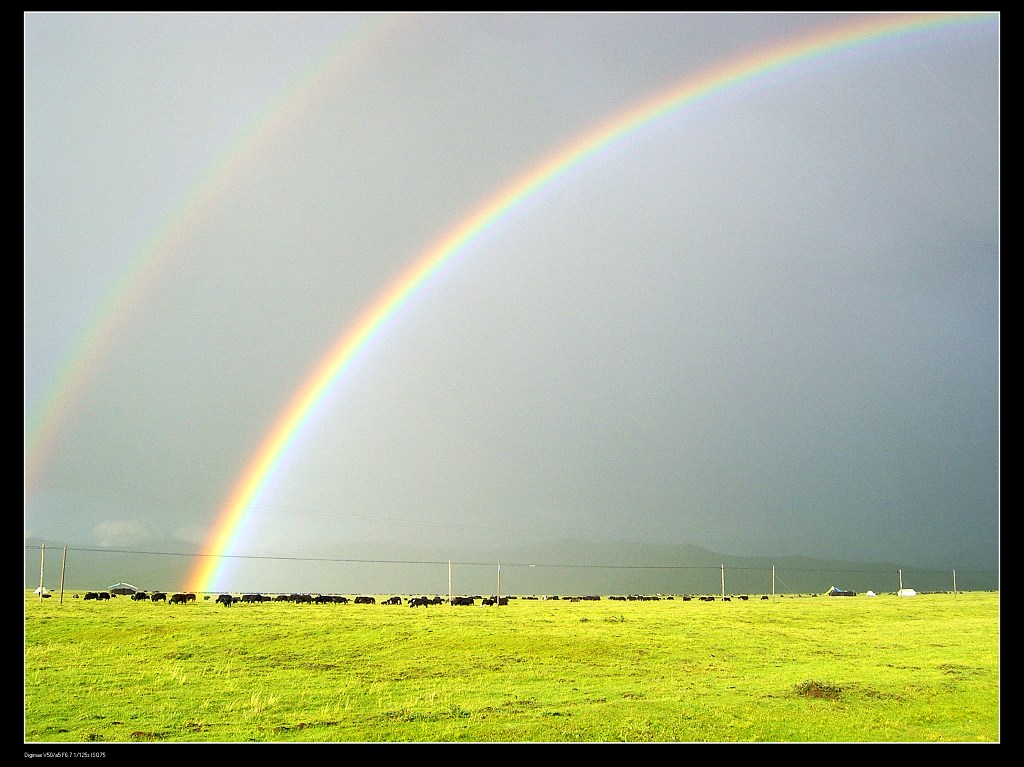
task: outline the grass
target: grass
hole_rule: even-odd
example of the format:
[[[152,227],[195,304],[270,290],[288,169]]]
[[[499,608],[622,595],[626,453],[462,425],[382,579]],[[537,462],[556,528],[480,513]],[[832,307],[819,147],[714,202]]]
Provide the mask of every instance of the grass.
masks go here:
[[[119,598],[105,603],[25,597],[25,743],[257,742],[997,742],[999,738],[999,594],[976,592],[913,597],[777,598],[767,601],[512,601],[504,608],[270,603],[218,607],[212,600],[177,606]]]

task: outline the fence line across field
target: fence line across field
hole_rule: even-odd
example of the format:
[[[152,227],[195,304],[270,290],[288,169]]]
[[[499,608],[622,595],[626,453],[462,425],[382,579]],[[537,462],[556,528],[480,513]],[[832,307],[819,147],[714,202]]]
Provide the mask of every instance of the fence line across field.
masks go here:
[[[708,565],[654,565],[527,563],[506,563],[505,568],[556,569],[575,571],[595,570],[616,571],[665,571],[717,572],[719,584],[719,596],[724,598],[730,594],[727,588],[727,570],[741,573],[764,572],[767,580],[763,589],[742,589],[778,596],[777,584],[783,584],[784,593],[812,593],[807,590],[788,588],[778,573],[776,565],[765,568],[736,566],[727,568],[723,562],[714,568]],[[455,568],[495,568],[495,594],[500,597],[502,590],[501,570],[502,562],[491,563],[476,561],[375,559],[230,555],[234,558],[279,561],[389,565],[435,565],[447,567],[448,596],[450,601],[455,592],[453,588],[453,573]],[[880,581],[886,576],[894,579],[899,585],[892,589],[879,590],[879,594],[890,591],[903,596],[912,596],[921,591],[951,591],[955,594],[962,590],[958,582],[958,571],[914,570],[919,574],[927,573],[930,584],[948,578],[948,587],[923,589],[904,588],[903,578],[905,569],[899,568],[895,571],[884,569],[861,570],[861,574],[870,574]],[[89,552],[107,555],[136,555],[182,557],[213,556],[209,555],[146,551],[78,548],[63,546],[59,591],[62,602],[65,588],[68,552]],[[45,544],[38,547],[26,546],[27,550],[39,548],[39,585],[37,591],[40,601],[49,595],[45,585],[45,570],[46,548]],[[837,595],[854,595],[855,592],[833,586],[817,591]],[[827,570],[791,568],[788,572],[819,573],[827,576]],[[709,590],[687,590],[678,593],[711,594]],[[992,571],[973,571],[990,575]],[[506,586],[507,596],[514,592]],[[947,572],[946,576],[940,578],[940,572]],[[866,594],[870,596],[876,592],[868,590]],[[261,589],[276,593],[273,589]]]

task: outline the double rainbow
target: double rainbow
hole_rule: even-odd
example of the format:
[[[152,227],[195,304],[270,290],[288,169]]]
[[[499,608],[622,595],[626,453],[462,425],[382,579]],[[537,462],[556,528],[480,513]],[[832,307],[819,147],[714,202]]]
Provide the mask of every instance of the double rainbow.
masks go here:
[[[422,253],[362,313],[356,322],[346,329],[301,386],[254,453],[217,516],[204,552],[183,588],[191,592],[207,592],[219,588],[228,563],[257,499],[304,427],[314,417],[319,406],[360,352],[376,337],[391,316],[449,261],[483,236],[506,215],[573,168],[644,127],[743,84],[759,85],[774,73],[833,57],[844,51],[876,44],[899,36],[923,34],[940,28],[978,24],[998,25],[998,14],[899,14],[856,17],[851,23],[825,29],[723,64],[689,79],[607,120],[539,162],[484,201]]]

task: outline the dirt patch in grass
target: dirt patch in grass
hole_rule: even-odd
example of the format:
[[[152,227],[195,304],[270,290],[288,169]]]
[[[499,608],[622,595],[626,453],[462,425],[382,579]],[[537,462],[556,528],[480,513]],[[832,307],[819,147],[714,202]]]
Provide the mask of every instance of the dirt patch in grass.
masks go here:
[[[797,684],[795,690],[797,695],[801,697],[834,700],[838,700],[842,691],[839,686],[814,680],[808,680]]]

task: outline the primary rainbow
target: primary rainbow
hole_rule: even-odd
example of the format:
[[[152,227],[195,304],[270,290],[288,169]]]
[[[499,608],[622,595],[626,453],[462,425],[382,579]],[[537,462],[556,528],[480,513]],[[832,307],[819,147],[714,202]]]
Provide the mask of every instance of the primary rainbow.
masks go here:
[[[479,205],[425,251],[363,311],[357,322],[346,329],[282,412],[271,432],[265,437],[219,513],[204,553],[188,579],[187,591],[204,592],[216,590],[251,509],[303,427],[358,353],[374,338],[389,318],[448,261],[488,231],[495,223],[555,179],[617,141],[666,116],[740,84],[761,80],[769,74],[835,53],[901,35],[917,33],[944,26],[998,21],[998,14],[904,14],[861,17],[849,24],[823,30],[745,57],[738,58],[687,80],[603,123],[543,160]]]

